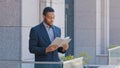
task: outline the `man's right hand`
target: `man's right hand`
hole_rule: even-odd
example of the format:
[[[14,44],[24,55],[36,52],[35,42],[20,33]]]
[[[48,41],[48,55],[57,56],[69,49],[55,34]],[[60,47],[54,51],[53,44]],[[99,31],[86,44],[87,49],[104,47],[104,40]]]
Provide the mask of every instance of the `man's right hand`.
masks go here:
[[[46,53],[54,51],[57,49],[58,49],[59,46],[54,44],[55,45],[49,45],[46,49]]]

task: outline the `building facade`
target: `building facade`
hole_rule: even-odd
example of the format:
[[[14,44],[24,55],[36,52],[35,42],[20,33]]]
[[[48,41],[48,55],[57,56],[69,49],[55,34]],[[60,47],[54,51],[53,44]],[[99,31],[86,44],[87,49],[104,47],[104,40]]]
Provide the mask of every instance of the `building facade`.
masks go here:
[[[84,52],[88,54],[88,55],[92,57],[88,64],[108,64],[108,52],[107,52],[110,45],[115,45],[119,46],[120,44],[120,33],[119,29],[120,15],[119,13],[120,9],[119,0],[1,0],[0,3],[0,61],[25,61],[29,60],[33,61],[34,59],[34,55],[29,53],[28,46],[29,34],[30,28],[38,24],[42,21],[42,11],[45,6],[50,6],[54,8],[56,17],[54,24],[58,26],[62,29],[62,37],[69,36],[73,39],[72,40],[70,44],[70,47],[66,54],[67,55],[71,54],[78,58],[80,52]],[[5,65],[2,65],[3,67],[4,68]]]

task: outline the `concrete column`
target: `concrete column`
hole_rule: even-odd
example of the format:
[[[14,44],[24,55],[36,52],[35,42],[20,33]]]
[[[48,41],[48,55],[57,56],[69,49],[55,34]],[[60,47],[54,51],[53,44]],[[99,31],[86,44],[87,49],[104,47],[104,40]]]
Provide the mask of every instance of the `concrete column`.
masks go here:
[[[39,0],[1,0],[0,3],[0,67],[3,68],[17,68],[21,66],[17,61],[21,61],[34,60],[34,55],[30,54],[28,49],[28,45],[29,37],[30,28],[38,24],[39,22]],[[17,62],[12,62],[15,61]]]
[[[21,19],[22,17],[21,28],[21,59],[22,61],[33,60],[34,62],[34,55],[30,54],[29,49],[28,51],[28,47],[29,43],[28,45],[29,41],[29,34],[31,27],[35,26],[35,25],[39,24],[39,12],[40,14],[39,9],[39,0],[22,0],[22,5],[21,3],[22,7],[22,11],[21,16],[22,14]]]
[[[110,45],[115,45],[120,46],[120,29],[119,31],[120,27],[120,12],[119,14],[120,10],[120,3],[119,5],[120,0],[110,0]]]
[[[93,58],[88,62],[91,64],[95,64],[96,48],[95,49],[96,45],[95,43],[96,39],[96,34],[95,36],[96,32],[96,0],[74,0],[74,53],[76,57],[78,57],[80,52],[84,52],[88,54],[88,56],[90,56]]]
[[[3,68],[15,68],[19,67],[19,64],[15,63],[7,62],[8,61],[20,61],[21,59],[21,0],[0,0],[0,67]],[[3,62],[4,61],[6,62]]]

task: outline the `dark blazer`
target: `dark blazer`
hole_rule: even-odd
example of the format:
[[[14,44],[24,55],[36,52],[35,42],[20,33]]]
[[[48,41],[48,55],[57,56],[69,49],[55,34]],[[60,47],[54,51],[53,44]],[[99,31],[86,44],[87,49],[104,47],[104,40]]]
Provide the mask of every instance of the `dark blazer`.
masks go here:
[[[58,56],[58,52],[64,53],[66,52],[62,52],[62,49],[64,48],[60,47],[56,50],[52,52],[50,52],[46,54],[45,51],[46,49],[51,43],[50,39],[44,25],[42,24],[44,23],[42,23],[38,25],[32,28],[31,28],[29,40],[29,49],[30,53],[36,54],[35,55],[35,61],[41,61],[45,62],[46,61],[50,61],[55,62],[60,61],[59,57]],[[57,26],[52,26],[55,38],[56,37],[60,37],[61,36],[61,32],[60,28],[56,27]]]

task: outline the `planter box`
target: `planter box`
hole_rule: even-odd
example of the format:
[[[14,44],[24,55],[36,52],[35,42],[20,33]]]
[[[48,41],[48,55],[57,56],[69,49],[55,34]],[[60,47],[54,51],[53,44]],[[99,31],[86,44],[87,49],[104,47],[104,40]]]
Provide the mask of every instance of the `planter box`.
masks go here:
[[[116,47],[109,49],[109,65],[116,65],[120,64],[120,46],[119,46],[117,47]]]
[[[77,59],[70,60],[63,62],[63,68],[83,68],[83,57],[79,57],[81,58],[75,58]]]

